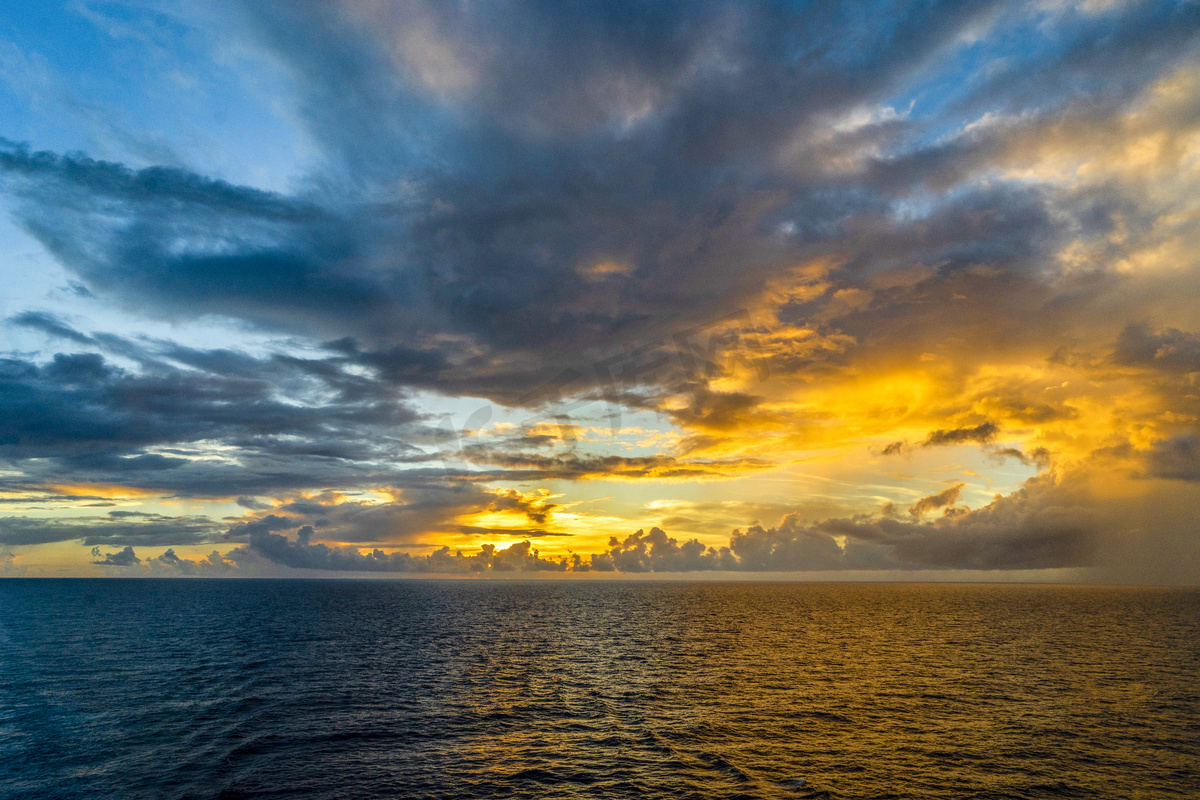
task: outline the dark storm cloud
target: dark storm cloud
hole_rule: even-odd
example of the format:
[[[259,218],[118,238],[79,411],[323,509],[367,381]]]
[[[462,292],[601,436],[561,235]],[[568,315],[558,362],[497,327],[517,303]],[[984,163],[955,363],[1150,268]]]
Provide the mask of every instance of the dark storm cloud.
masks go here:
[[[267,533],[297,527],[294,519],[273,514],[269,514],[248,522],[234,522],[226,532],[224,538],[233,541],[244,541],[257,533]]]
[[[96,352],[57,354],[46,364],[11,357],[0,362],[0,456],[25,466],[25,476],[4,481],[32,487],[42,483],[99,482],[212,496],[368,481],[386,484],[397,470],[379,466],[389,459],[422,460],[421,450],[408,441],[430,436],[403,396],[373,378],[346,372],[340,359],[310,360],[282,356],[259,358],[224,350],[201,351],[167,343],[141,343],[117,340],[123,357],[137,356],[140,370],[123,369]],[[237,452],[239,461],[213,455],[203,442],[216,442]],[[82,337],[94,342],[117,337]]]
[[[942,271],[961,270],[980,263],[1016,273],[1029,272],[1044,264],[1047,255],[1055,250],[1062,237],[1061,227],[1055,224],[1043,189],[1003,185],[965,188],[941,200],[917,221],[897,215],[891,205],[877,209],[863,208],[830,238],[842,246],[850,245],[852,255],[845,268],[853,274],[865,274],[916,263],[937,264]],[[923,176],[919,173],[907,176],[909,183],[920,182]]]
[[[43,503],[75,503],[92,501],[89,505],[99,506],[104,505],[112,505],[107,499],[97,495],[92,496],[72,494],[49,494],[35,495],[22,494],[12,497],[0,497],[0,504],[29,505],[35,505]]]
[[[287,327],[307,316],[317,324],[326,316],[384,313],[377,307],[386,293],[360,276],[334,272],[331,265],[346,262],[354,245],[325,212],[306,203],[210,179],[175,168],[153,167],[135,171],[124,166],[80,157],[30,152],[18,146],[0,150],[0,167],[8,187],[25,202],[24,224],[56,257],[92,288],[158,315],[187,316],[209,313],[236,316]]]
[[[887,548],[876,543],[847,539],[841,545],[825,527],[836,527],[837,521],[821,526],[803,526],[789,516],[776,528],[765,529],[757,524],[743,531],[735,530],[730,540],[730,549],[742,570],[756,571],[833,570],[846,569],[895,569],[898,565],[889,556]]]
[[[1200,333],[1187,332],[1171,328],[1156,332],[1146,323],[1131,323],[1124,328],[1117,340],[1114,352],[1114,360],[1121,365],[1149,367],[1167,372],[1185,373],[1200,372]]]
[[[1188,481],[1200,481],[1200,436],[1193,432],[1155,442],[1146,456],[1146,476]]]
[[[554,155],[532,156],[525,143],[584,149],[611,162],[654,148],[677,155],[657,162],[674,174],[734,161],[753,161],[802,120],[885,91],[917,70],[969,26],[987,17],[995,3],[934,3],[914,9],[883,2],[846,7],[711,2],[668,2],[649,7],[632,3],[549,5],[529,1],[459,6],[418,2],[402,5],[378,5],[341,14],[319,3],[247,3],[268,43],[304,77],[310,127],[354,171],[392,173],[409,165],[419,145],[424,156],[447,154],[462,161],[478,158],[478,129],[493,128],[490,146],[543,168]],[[449,145],[422,137],[431,129],[441,130],[450,112],[461,120]],[[383,84],[378,75],[397,72],[402,81]],[[476,168],[494,176],[498,166],[487,160]],[[432,50],[443,58],[422,59]]]
[[[138,546],[187,545],[221,541],[223,533],[227,527],[204,517],[168,517],[152,514],[139,514],[140,520],[132,519],[128,516],[110,514],[108,518],[91,517],[48,519],[24,517],[0,517],[0,545],[31,545],[82,539],[85,545]]]
[[[687,408],[668,411],[668,417],[681,426],[722,431],[732,430],[741,425],[750,417],[756,416],[756,409],[762,402],[764,398],[742,392],[704,392],[697,395]]]
[[[940,136],[985,110],[1002,109],[1037,121],[1080,99],[1079,70],[1094,70],[1086,97],[1106,100],[1113,67],[1088,50],[1100,24],[1064,17],[1043,26],[1044,43],[1006,64],[1034,62],[1022,81],[967,82],[924,116],[838,129],[831,121],[904,92],[946,93],[936,76],[954,67],[964,38],[1019,20],[1025,8],[998,3],[866,4],[842,7],[714,2],[553,7],[516,2],[465,6],[418,3],[361,7],[306,3],[253,3],[244,10],[255,34],[296,77],[298,112],[331,164],[304,196],[288,197],[236,186],[170,167],[134,171],[120,165],[6,147],[0,160],[27,228],[91,287],[147,312],[178,318],[214,312],[341,342],[347,357],[376,369],[390,381],[512,401],[547,368],[580,363],[594,346],[684,317],[750,298],[777,271],[832,244],[850,253],[844,269],[864,273],[914,261],[953,269],[983,263],[1002,269],[1029,270],[1057,243],[1058,227],[1043,190],[999,183],[959,186],[917,219],[894,211],[911,193],[959,163],[964,176],[984,166],[968,141]],[[1102,22],[1125,85],[1141,88],[1191,47],[1188,9],[1159,3],[1150,14],[1109,14]],[[873,169],[829,172],[830,154],[811,149],[831,136]],[[434,339],[446,331],[468,337],[471,347]],[[1171,35],[1155,35],[1159,17]]]
[[[239,496],[236,501],[237,505],[252,511],[261,511],[271,507],[269,504],[251,497],[243,496]]]

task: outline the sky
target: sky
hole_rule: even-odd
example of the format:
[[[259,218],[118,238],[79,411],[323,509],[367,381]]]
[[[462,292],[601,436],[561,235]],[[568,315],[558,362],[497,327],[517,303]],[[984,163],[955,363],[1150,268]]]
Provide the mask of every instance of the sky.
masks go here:
[[[1200,3],[1044,0],[1013,2],[423,2],[268,0],[0,0],[0,574],[32,576],[470,576],[762,578],[1200,583]]]

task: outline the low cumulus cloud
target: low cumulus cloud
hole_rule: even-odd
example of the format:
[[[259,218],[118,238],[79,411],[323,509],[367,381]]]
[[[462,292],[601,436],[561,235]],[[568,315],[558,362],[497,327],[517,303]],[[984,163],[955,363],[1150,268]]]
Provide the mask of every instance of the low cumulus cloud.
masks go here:
[[[24,576],[27,572],[26,567],[19,562],[18,555],[10,549],[6,547],[0,547],[0,575],[11,577]]]
[[[1066,498],[1056,491],[1049,477],[1029,481],[1025,487],[982,508],[944,515],[930,522],[902,520],[890,515],[848,517],[805,523],[789,517],[779,527],[765,530],[758,526],[735,534],[730,547],[743,563],[759,569],[889,569],[893,570],[928,569],[995,570],[1091,567],[1098,529],[1093,511],[1083,507],[1061,504]],[[958,485],[917,502],[913,508],[939,508],[955,502],[962,487]]]
[[[92,563],[97,565],[119,567],[127,567],[136,565],[142,563],[142,559],[137,556],[132,546],[126,546],[122,551],[101,554],[99,547],[94,547],[91,554],[97,558]]]
[[[687,572],[699,570],[720,570],[737,569],[739,565],[727,547],[716,549],[704,545],[694,538],[681,544],[657,527],[652,527],[648,534],[640,529],[624,539],[610,538],[610,550],[585,557],[574,555],[571,560],[571,570],[576,571],[619,572],[639,573],[644,572]]]
[[[279,565],[296,569],[336,571],[460,574],[466,573],[503,572],[566,571],[566,562],[543,559],[527,540],[498,550],[494,545],[486,544],[475,554],[467,555],[444,546],[425,556],[414,556],[407,553],[387,553],[377,548],[365,554],[353,546],[332,547],[322,543],[312,543],[314,532],[310,525],[296,530],[294,541],[283,535],[259,529],[252,532],[245,548],[235,549],[226,555],[227,559],[238,561],[245,555],[259,556]]]
[[[473,553],[442,547],[426,555],[324,544],[311,524],[295,528],[293,520],[272,516],[234,528],[243,545],[224,554],[222,564],[253,565],[265,562],[292,569],[331,572],[474,574],[505,572],[553,572],[674,573],[704,571],[743,572],[965,570],[1037,570],[1095,567],[1106,535],[1128,535],[1106,522],[1077,487],[1064,487],[1054,476],[1047,474],[1029,480],[1020,490],[977,509],[959,508],[926,522],[920,518],[923,511],[952,507],[964,486],[960,484],[916,501],[910,521],[889,513],[806,521],[793,514],[771,529],[756,525],[733,531],[726,546],[712,547],[694,538],[681,542],[658,527],[611,539],[607,551],[546,558],[527,540],[502,549],[488,543]],[[98,562],[108,566],[138,566],[131,546]],[[174,553],[156,559],[161,564],[175,563]]]
[[[173,549],[169,549],[156,558],[147,559],[146,567],[152,574],[173,577],[232,577],[246,574],[249,570],[250,564],[239,564],[221,555],[219,551],[214,550],[206,558],[198,559],[183,558],[177,555]]]

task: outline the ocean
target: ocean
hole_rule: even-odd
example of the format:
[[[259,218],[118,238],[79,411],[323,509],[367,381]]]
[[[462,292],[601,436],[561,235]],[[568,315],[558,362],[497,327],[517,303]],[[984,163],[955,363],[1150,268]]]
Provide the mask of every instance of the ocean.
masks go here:
[[[1200,796],[1200,593],[1190,589],[959,585],[652,582],[629,581],[39,580],[0,581],[0,796],[7,798],[509,798],[1163,798]]]

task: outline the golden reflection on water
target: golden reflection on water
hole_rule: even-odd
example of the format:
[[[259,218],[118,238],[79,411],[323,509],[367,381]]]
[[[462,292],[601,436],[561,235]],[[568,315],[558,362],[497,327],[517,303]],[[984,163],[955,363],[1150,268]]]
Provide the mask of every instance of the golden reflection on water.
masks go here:
[[[0,748],[26,797],[60,786],[78,787],[81,796],[112,797],[132,780],[156,796],[187,796],[222,787],[233,796],[257,796],[268,789],[316,799],[329,787],[353,787],[365,796],[810,798],[1123,796],[1186,797],[1200,766],[1195,683],[1200,645],[1200,592],[1065,587],[629,582],[59,582],[0,583],[0,656],[16,678],[3,691],[9,731]]]

